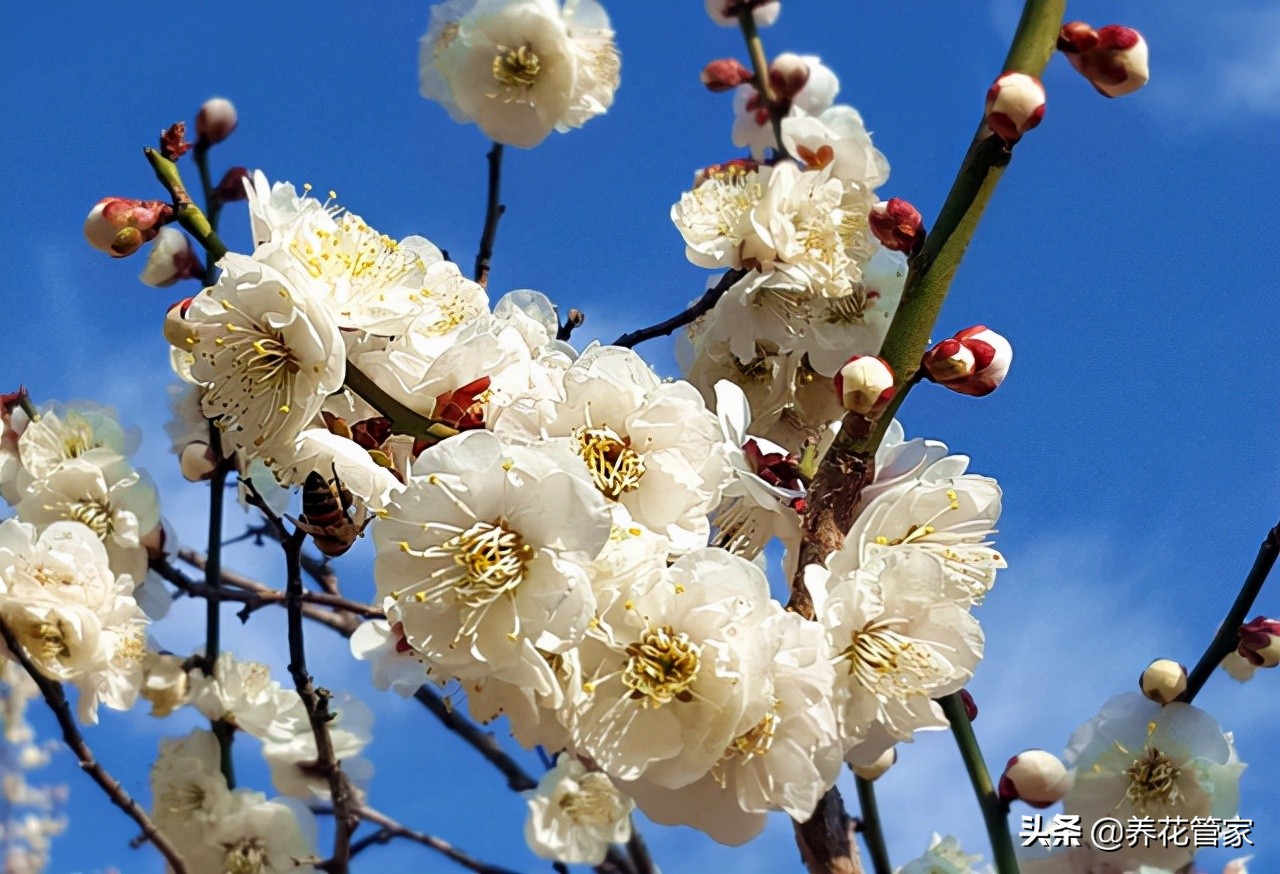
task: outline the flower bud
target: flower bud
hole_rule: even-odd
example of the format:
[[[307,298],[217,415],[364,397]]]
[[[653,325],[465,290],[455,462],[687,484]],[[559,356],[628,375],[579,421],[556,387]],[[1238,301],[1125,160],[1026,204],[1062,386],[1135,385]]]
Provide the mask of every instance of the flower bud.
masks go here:
[[[1169,659],[1156,659],[1140,675],[1139,688],[1147,698],[1163,706],[1177,700],[1186,690],[1188,683],[1188,675],[1185,667],[1179,663]]]
[[[754,21],[758,27],[766,27],[771,25],[777,20],[781,5],[779,0],[706,0],[706,12],[716,24],[726,27],[737,26],[739,11],[744,8],[752,8]]]
[[[882,358],[866,355],[854,355],[834,377],[835,389],[844,409],[867,416],[880,412],[888,404],[895,394],[893,370]]]
[[[1118,25],[1108,25],[1097,31],[1084,22],[1074,21],[1063,25],[1056,45],[1074,68],[1105,96],[1114,98],[1138,90],[1149,80],[1148,47],[1144,38],[1134,29]]]
[[[1062,761],[1056,756],[1044,750],[1032,749],[1018,754],[1009,760],[999,782],[998,791],[999,798],[1006,803],[1015,800],[1021,800],[1035,808],[1046,808],[1063,799],[1071,789],[1074,779]]]
[[[942,341],[925,353],[922,363],[930,379],[959,393],[974,396],[984,396],[995,390],[1005,380],[1012,358],[1012,348],[1004,337],[980,324],[960,331],[952,338]]]
[[[1280,621],[1259,616],[1240,627],[1239,635],[1240,641],[1237,652],[1250,663],[1258,667],[1276,667],[1280,662]]]
[[[144,284],[159,288],[168,287],[181,280],[201,276],[203,268],[187,236],[172,226],[166,226],[161,228],[156,236],[148,256],[147,262],[139,277]]]
[[[84,234],[90,245],[117,258],[131,254],[158,234],[158,227],[172,218],[172,206],[162,201],[146,201],[117,197],[107,197],[99,201],[87,216],[84,225]]]
[[[1028,131],[1039,124],[1045,112],[1046,96],[1043,86],[1035,77],[1022,73],[1012,72],[1000,76],[990,88],[986,98],[985,122],[990,129],[1008,145],[1013,145]]]
[[[961,689],[959,694],[967,717],[971,723],[976,720],[979,712],[976,702],[971,693],[966,689]]]
[[[925,235],[921,214],[912,204],[900,198],[893,198],[877,203],[871,209],[869,215],[869,224],[872,232],[883,247],[892,251],[908,253],[915,251],[924,241]]]
[[[180,469],[183,477],[190,482],[199,482],[207,480],[212,476],[218,466],[218,459],[211,446],[203,441],[193,441],[184,447],[179,455]]]
[[[228,170],[215,188],[216,196],[220,202],[225,203],[236,202],[246,200],[248,196],[246,186],[247,182],[251,177],[250,171],[242,166],[237,166]]]
[[[851,770],[860,778],[869,782],[873,782],[889,770],[891,766],[895,764],[897,759],[896,747],[891,747],[873,762],[867,765],[851,765]]]
[[[781,53],[771,63],[769,69],[769,78],[777,99],[788,102],[795,98],[808,82],[810,77],[810,70],[808,65],[800,56],[793,53]]]
[[[741,62],[732,58],[722,58],[709,62],[700,75],[701,83],[711,91],[717,93],[731,90],[742,84],[752,81],[753,75]]]
[[[199,109],[196,119],[198,143],[202,148],[224,141],[235,130],[238,120],[236,109],[230,100],[218,97],[206,100]]]

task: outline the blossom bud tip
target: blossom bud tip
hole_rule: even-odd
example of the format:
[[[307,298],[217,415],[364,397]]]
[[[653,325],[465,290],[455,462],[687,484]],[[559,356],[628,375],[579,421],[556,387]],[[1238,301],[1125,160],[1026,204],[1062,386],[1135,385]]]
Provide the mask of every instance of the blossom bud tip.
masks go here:
[[[852,357],[835,375],[835,389],[844,409],[867,416],[879,413],[888,405],[895,393],[895,376],[887,361],[874,356],[858,355]]]
[[[1007,375],[1012,358],[1012,347],[1004,337],[982,325],[978,325],[962,330],[952,337],[938,343],[925,353],[922,364],[930,379],[959,393],[974,396],[985,396],[998,388]]]
[[[1032,749],[1018,754],[1009,760],[999,781],[998,790],[999,799],[1007,803],[1017,799],[1037,808],[1046,808],[1063,799],[1071,789],[1074,779],[1062,761],[1056,756],[1044,750]]]
[[[1139,680],[1139,688],[1147,698],[1163,706],[1178,700],[1187,688],[1188,678],[1186,668],[1178,662],[1168,659],[1156,659],[1141,674]]]
[[[199,109],[196,120],[198,143],[205,147],[224,141],[235,129],[238,122],[237,112],[232,102],[224,98],[216,97],[205,101]]]
[[[1148,48],[1146,41],[1138,31],[1121,25],[1108,25],[1098,30],[1081,21],[1074,21],[1063,25],[1056,46],[1065,56],[1070,64],[1103,95],[1112,98],[1131,93],[1146,84],[1149,79]]]
[[[1009,146],[1017,142],[1021,136],[1039,124],[1045,112],[1046,98],[1045,90],[1039,80],[1025,73],[1011,72],[1000,76],[989,89],[986,100],[986,125]]]

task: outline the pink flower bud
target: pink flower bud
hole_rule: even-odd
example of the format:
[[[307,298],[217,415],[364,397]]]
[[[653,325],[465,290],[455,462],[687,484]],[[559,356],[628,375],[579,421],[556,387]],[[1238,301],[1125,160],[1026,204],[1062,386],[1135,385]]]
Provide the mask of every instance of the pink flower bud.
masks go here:
[[[874,356],[854,355],[834,377],[835,389],[845,410],[870,416],[883,410],[894,396],[894,373],[886,361]]]
[[[986,98],[986,125],[1008,145],[1013,145],[1028,131],[1039,124],[1044,115],[1046,100],[1045,90],[1039,80],[1032,76],[1022,73],[1012,72],[1000,76],[990,88]]]
[[[771,63],[769,69],[770,82],[779,100],[788,102],[794,99],[810,80],[810,70],[808,64],[798,55],[791,53],[781,53]]]
[[[1021,800],[1035,808],[1046,808],[1063,799],[1071,789],[1074,779],[1062,761],[1056,756],[1044,750],[1032,749],[1018,754],[1009,760],[999,782],[998,791],[999,798],[1007,803],[1014,800]]]
[[[979,324],[958,332],[954,337],[937,344],[925,354],[922,363],[930,379],[960,393],[973,396],[984,396],[995,390],[1005,380],[1012,358],[1012,348],[1004,337]]]
[[[172,219],[173,211],[170,205],[162,201],[146,201],[117,197],[108,197],[99,201],[87,216],[84,225],[84,234],[90,245],[117,258],[131,254],[158,234],[158,226]]]
[[[925,235],[922,218],[918,210],[910,203],[900,198],[891,198],[890,200],[879,202],[870,209],[869,220],[870,229],[882,246],[889,250],[908,253],[915,251],[924,241]]]
[[[1177,700],[1187,688],[1188,678],[1186,668],[1178,662],[1168,659],[1156,659],[1140,675],[1139,688],[1147,698],[1163,706]]]
[[[716,24],[726,27],[738,26],[738,13],[744,8],[753,8],[753,17],[758,27],[766,27],[771,25],[777,20],[781,5],[779,0],[706,0],[705,4],[707,13]]]
[[[222,142],[235,130],[238,121],[237,112],[232,102],[224,98],[211,98],[203,103],[198,112],[196,122],[198,145],[205,147]]]
[[[710,62],[703,70],[700,77],[702,84],[711,91],[717,93],[731,90],[742,84],[752,81],[754,75],[742,63],[732,58],[722,58]]]
[[[1280,621],[1259,616],[1240,627],[1239,635],[1240,641],[1237,652],[1250,663],[1259,667],[1276,667],[1280,662]]]
[[[1148,47],[1144,38],[1134,29],[1118,25],[1108,25],[1097,31],[1084,22],[1074,21],[1064,25],[1059,35],[1057,46],[1074,68],[1105,96],[1114,98],[1138,90],[1149,80]]]
[[[160,229],[152,245],[146,264],[139,277],[144,284],[159,288],[171,286],[181,280],[203,276],[203,267],[186,235],[172,226],[167,226]]]

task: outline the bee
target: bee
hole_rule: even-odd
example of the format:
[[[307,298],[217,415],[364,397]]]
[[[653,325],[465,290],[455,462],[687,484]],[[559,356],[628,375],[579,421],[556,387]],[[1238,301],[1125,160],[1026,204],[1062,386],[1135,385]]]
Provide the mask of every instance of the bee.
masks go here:
[[[325,557],[334,558],[346,553],[372,520],[363,504],[353,517],[351,511],[354,501],[350,492],[342,485],[335,472],[332,481],[327,480],[320,472],[312,471],[305,480],[302,495],[302,513],[296,524],[302,530],[311,535],[314,545]]]

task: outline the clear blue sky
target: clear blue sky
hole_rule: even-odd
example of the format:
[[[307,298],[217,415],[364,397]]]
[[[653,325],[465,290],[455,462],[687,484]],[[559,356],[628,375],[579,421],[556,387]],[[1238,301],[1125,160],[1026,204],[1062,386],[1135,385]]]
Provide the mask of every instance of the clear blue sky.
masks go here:
[[[1151,44],[1153,83],[1135,96],[1105,101],[1057,57],[1044,77],[1050,100],[1045,122],[1020,145],[943,310],[939,336],[982,321],[1011,338],[1017,358],[1006,386],[982,402],[923,386],[902,413],[909,434],[941,438],[1003,484],[1006,498],[999,543],[1012,564],[981,612],[989,651],[971,687],[982,709],[976,728],[994,768],[1025,746],[1061,751],[1071,730],[1159,655],[1193,662],[1220,619],[1280,507],[1277,461],[1277,192],[1280,188],[1280,10],[1271,2],[1185,3],[1123,4],[1123,23],[1142,29]],[[342,203],[391,236],[421,233],[468,264],[482,223],[485,140],[416,95],[416,43],[427,22],[427,3],[225,2],[214,4],[0,4],[0,189],[7,201],[0,241],[0,293],[7,330],[0,348],[0,389],[25,382],[38,399],[97,399],[147,431],[140,459],[167,491],[166,512],[198,546],[200,489],[181,485],[163,433],[168,373],[160,319],[175,294],[139,285],[140,259],[113,262],[88,248],[79,231],[88,208],[105,194],[160,197],[140,149],[215,93],[236,101],[242,127],[213,160],[261,167],[272,177],[339,191]],[[611,113],[530,153],[510,149],[491,289],[535,288],[588,314],[578,339],[605,338],[670,315],[699,292],[706,273],[688,264],[667,212],[698,166],[732,157],[729,97],[706,94],[696,77],[705,60],[742,51],[736,31],[712,27],[698,2],[607,1],[623,55],[623,83]],[[893,168],[883,193],[912,199],[929,219],[941,203],[1017,20],[1017,2],[878,4],[830,0],[787,0],[779,25],[762,33],[768,50],[819,54],[833,67]],[[318,682],[367,695],[379,715],[371,754],[381,771],[370,801],[395,816],[519,870],[550,870],[522,848],[523,806],[485,766],[409,701],[371,697],[363,666],[343,662],[344,642],[317,629],[310,642]],[[895,863],[920,853],[933,829],[959,834],[969,851],[989,854],[949,736],[936,735],[909,746],[879,788]],[[1274,671],[1243,687],[1219,674],[1199,700],[1234,732],[1245,762],[1243,815],[1255,818],[1256,872],[1280,871],[1280,744]],[[53,871],[160,871],[157,856],[126,847],[135,830],[63,756],[38,777],[70,784],[71,833],[55,842]],[[788,827],[780,818],[755,845],[727,852],[690,830],[649,827],[646,832],[663,872],[798,870]],[[146,769],[160,738],[195,722],[153,720],[141,713],[105,715],[88,740],[131,791],[146,797]],[[283,624],[263,611],[232,644],[261,657]],[[367,862],[449,868],[416,846],[370,849]],[[236,567],[278,580],[278,557],[265,550],[232,553]],[[368,595],[367,556],[355,555],[338,566],[352,596]],[[1069,16],[1109,24],[1118,3],[1070,2]],[[196,614],[182,610],[161,642],[177,650]],[[675,373],[669,342],[641,347],[664,373]],[[242,211],[227,211],[230,242],[247,245]],[[1259,611],[1280,615],[1280,584],[1260,600]]]

